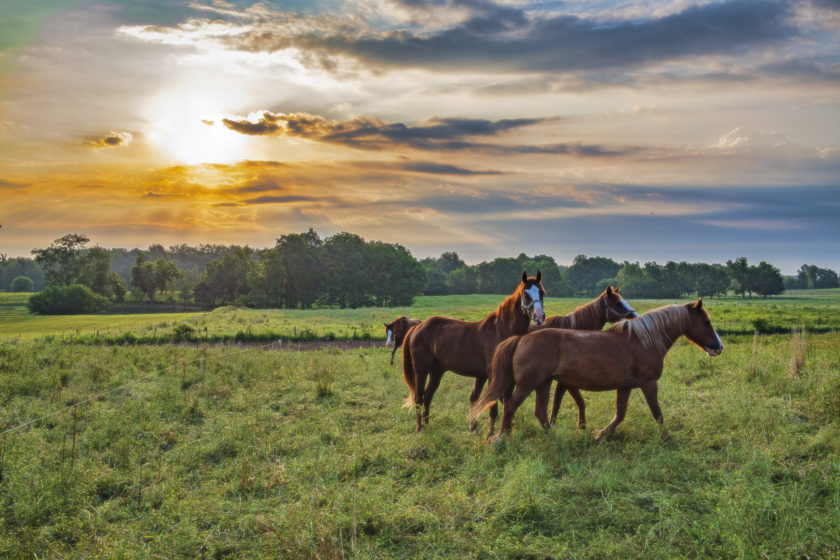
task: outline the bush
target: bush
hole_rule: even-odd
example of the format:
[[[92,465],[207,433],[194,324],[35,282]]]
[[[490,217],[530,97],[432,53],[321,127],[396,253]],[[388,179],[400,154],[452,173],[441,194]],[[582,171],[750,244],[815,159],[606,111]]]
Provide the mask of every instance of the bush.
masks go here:
[[[96,294],[87,287],[82,285],[75,284],[70,286],[52,286],[47,288],[42,292],[33,295],[28,302],[29,310],[33,313],[47,315],[97,313],[105,312],[109,301],[103,296]]]
[[[34,281],[30,278],[26,276],[19,276],[14,278],[10,286],[10,290],[13,292],[34,292]]]

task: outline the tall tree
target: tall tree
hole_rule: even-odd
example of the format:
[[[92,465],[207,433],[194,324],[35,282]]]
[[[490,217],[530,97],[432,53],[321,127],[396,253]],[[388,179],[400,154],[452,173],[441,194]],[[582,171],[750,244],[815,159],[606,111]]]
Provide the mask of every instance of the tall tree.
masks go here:
[[[765,298],[769,295],[776,295],[784,293],[784,285],[783,278],[778,268],[763,261],[753,270],[754,286],[754,291]]]
[[[52,243],[49,247],[42,249],[33,249],[32,253],[35,259],[46,271],[45,277],[47,285],[66,286],[76,283],[80,283],[80,278],[84,264],[83,253],[85,247],[89,242],[89,238],[83,234],[66,234]]]

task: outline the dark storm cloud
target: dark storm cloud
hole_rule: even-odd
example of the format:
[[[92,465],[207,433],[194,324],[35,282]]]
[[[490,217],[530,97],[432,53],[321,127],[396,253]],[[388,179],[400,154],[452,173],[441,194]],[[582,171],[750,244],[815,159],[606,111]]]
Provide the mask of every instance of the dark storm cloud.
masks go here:
[[[548,15],[518,7],[497,5],[491,2],[459,2],[455,4],[470,9],[470,18],[444,29],[422,33],[404,29],[377,34],[321,32],[294,37],[261,29],[258,33],[231,39],[237,47],[252,50],[275,50],[293,45],[311,50],[354,57],[373,67],[420,67],[440,69],[478,69],[486,71],[533,71],[548,72],[591,71],[642,66],[687,57],[732,54],[780,42],[798,33],[790,19],[792,2],[783,0],[733,0],[685,8],[679,13],[657,18],[609,21],[566,15]],[[402,2],[414,8],[440,9],[440,2]]]
[[[530,154],[567,155],[582,157],[609,157],[633,154],[642,150],[634,147],[615,148],[575,143],[560,143],[533,145],[508,145],[474,141],[475,138],[497,138],[507,132],[526,127],[558,121],[556,118],[528,118],[495,120],[458,118],[437,118],[431,119],[418,126],[411,126],[401,123],[388,123],[375,119],[362,117],[347,121],[329,121],[319,116],[299,113],[293,114],[279,114],[263,111],[257,119],[223,119],[223,124],[230,129],[247,135],[278,135],[291,136],[367,150],[381,150],[397,146],[427,151],[468,151],[494,155],[526,155]]]

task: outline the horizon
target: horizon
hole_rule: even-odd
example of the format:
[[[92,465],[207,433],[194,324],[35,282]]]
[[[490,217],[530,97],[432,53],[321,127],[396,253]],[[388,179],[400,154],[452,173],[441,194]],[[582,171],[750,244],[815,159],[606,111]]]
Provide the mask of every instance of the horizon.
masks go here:
[[[373,240],[404,245],[418,260],[454,250],[468,265],[522,253],[549,255],[565,267],[579,254],[632,262],[724,262],[745,256],[752,265],[765,260],[789,277],[804,263],[840,271],[840,6],[831,0],[656,0],[642,4],[606,0],[557,2],[434,0],[320,0],[316,2],[175,1],[152,6],[119,0],[45,0],[6,8],[0,27],[0,253],[20,258],[70,232],[84,232],[94,245],[110,248],[209,243],[267,248],[281,235],[315,229],[323,238],[345,231]]]

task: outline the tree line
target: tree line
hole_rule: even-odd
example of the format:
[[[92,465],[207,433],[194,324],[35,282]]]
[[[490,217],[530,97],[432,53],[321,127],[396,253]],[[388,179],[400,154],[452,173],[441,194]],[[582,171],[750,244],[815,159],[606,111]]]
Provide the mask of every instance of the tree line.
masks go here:
[[[618,262],[606,257],[578,255],[569,266],[558,265],[552,256],[544,255],[498,258],[473,265],[466,264],[455,252],[445,252],[439,257],[416,260],[403,245],[366,241],[358,235],[345,232],[323,238],[312,229],[306,232],[280,236],[273,247],[259,250],[244,246],[202,245],[150,246],[148,250],[106,249],[90,245],[90,239],[84,234],[68,234],[54,241],[49,247],[32,250],[33,259],[0,257],[0,289],[39,292],[30,300],[31,311],[41,313],[99,312],[113,305],[140,305],[149,309],[161,304],[210,308],[223,304],[283,308],[395,306],[409,306],[416,295],[470,294],[475,293],[507,294],[523,271],[542,271],[543,284],[551,297],[596,296],[608,284],[619,285],[626,298],[677,298],[691,295],[718,296],[733,292],[744,297],[778,295],[787,289],[840,288],[836,271],[803,264],[796,276],[783,277],[777,268],[763,261],[754,266],[743,257],[720,264],[677,262],[656,263]]]

